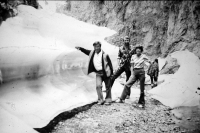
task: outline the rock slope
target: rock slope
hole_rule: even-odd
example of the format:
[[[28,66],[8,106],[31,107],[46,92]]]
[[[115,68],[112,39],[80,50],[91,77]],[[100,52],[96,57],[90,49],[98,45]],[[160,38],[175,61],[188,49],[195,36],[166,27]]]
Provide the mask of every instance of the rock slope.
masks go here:
[[[65,5],[58,6],[57,11],[62,12],[66,14],[74,17],[82,21],[95,24],[100,26],[104,26],[108,27],[117,31],[118,33],[111,37],[107,38],[107,41],[116,45],[120,45],[120,38],[126,35],[131,36],[131,41],[133,45],[142,45],[145,47],[145,51],[149,56],[156,57],[161,56],[166,57],[170,53],[176,51],[183,50],[187,49],[192,52],[200,58],[200,2],[196,1],[183,1],[178,1],[67,1]]]

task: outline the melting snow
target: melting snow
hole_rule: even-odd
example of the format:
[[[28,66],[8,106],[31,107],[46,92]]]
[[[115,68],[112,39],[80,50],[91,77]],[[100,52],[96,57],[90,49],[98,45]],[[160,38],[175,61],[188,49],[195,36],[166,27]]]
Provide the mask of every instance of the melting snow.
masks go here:
[[[197,89],[200,85],[200,62],[199,58],[192,53],[188,51],[179,51],[171,54],[172,58],[176,58],[178,60],[178,64],[180,64],[180,68],[179,69],[175,74],[167,75],[166,75],[164,79],[164,83],[161,84],[155,88],[149,91],[149,93],[153,94],[153,98],[154,98],[162,102],[163,104],[168,106],[172,108],[180,106],[195,106],[200,104],[200,93]]]
[[[19,13],[16,17],[7,19],[0,27],[0,68],[2,72],[3,80],[11,81],[0,86],[0,105],[1,109],[0,118],[0,133],[15,132],[15,133],[34,132],[33,128],[40,128],[46,126],[55,116],[64,111],[72,109],[76,107],[90,103],[97,100],[97,96],[95,86],[95,75],[86,76],[86,66],[88,58],[87,56],[74,48],[76,46],[81,46],[89,49],[93,49],[92,45],[94,41],[102,41],[102,49],[109,54],[114,62],[112,63],[116,65],[116,57],[118,48],[107,43],[102,39],[113,34],[116,32],[103,27],[99,27],[76,20],[63,14],[59,14],[45,10],[37,10],[32,7],[22,5],[17,8]],[[114,98],[117,91],[121,93],[122,88],[118,83],[117,87],[121,89],[115,89],[116,91],[113,96]],[[31,76],[36,78],[30,80]]]

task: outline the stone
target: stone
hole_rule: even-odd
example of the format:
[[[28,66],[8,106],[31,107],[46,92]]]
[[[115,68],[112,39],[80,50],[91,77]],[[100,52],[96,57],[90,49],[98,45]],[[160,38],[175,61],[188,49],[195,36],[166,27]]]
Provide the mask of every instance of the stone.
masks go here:
[[[181,133],[186,133],[186,131],[181,131]]]
[[[160,74],[173,74],[178,70],[180,66],[177,62],[177,59],[173,58],[169,56],[168,55],[166,63],[163,68],[160,72]]]
[[[191,120],[190,116],[189,118],[188,116],[187,120]]]
[[[183,117],[181,113],[177,112],[173,114],[178,120],[182,120],[182,116]]]
[[[169,130],[165,127],[163,126],[158,128],[160,128],[160,131],[165,132]]]
[[[123,123],[123,126],[128,127],[134,124],[133,123],[133,122],[129,120],[125,120]]]

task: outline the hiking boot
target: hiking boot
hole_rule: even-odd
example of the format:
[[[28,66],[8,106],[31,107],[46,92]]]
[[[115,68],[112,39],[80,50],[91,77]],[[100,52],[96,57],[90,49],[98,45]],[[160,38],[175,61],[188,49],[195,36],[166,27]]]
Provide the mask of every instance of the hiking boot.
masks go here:
[[[144,105],[142,104],[138,104],[139,109],[140,108],[144,108]]]
[[[126,99],[130,99],[130,97],[131,96],[127,95]]]
[[[157,85],[157,83],[155,83],[154,86],[155,88]]]
[[[119,97],[115,102],[118,103],[124,103],[125,101],[120,99]]]
[[[136,103],[134,103],[131,105],[137,108],[144,108],[144,104]]]
[[[97,105],[98,104],[99,105],[103,105],[104,101],[98,101]]]
[[[151,84],[152,89],[154,86],[154,84]]]
[[[111,103],[109,102],[105,102],[104,105],[111,105]]]

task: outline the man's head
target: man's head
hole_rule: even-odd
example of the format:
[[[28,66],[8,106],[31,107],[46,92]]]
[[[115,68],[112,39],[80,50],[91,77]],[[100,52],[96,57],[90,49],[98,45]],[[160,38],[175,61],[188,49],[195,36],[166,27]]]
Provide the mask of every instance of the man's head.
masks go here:
[[[125,46],[129,45],[130,41],[130,38],[127,36],[125,36],[124,39],[124,45],[127,45]]]
[[[143,51],[143,46],[137,46],[136,48],[136,52],[137,56],[140,56]]]
[[[155,59],[154,62],[158,63],[158,59]]]
[[[98,53],[101,51],[101,44],[98,40],[97,42],[94,42],[93,44],[95,52]]]

